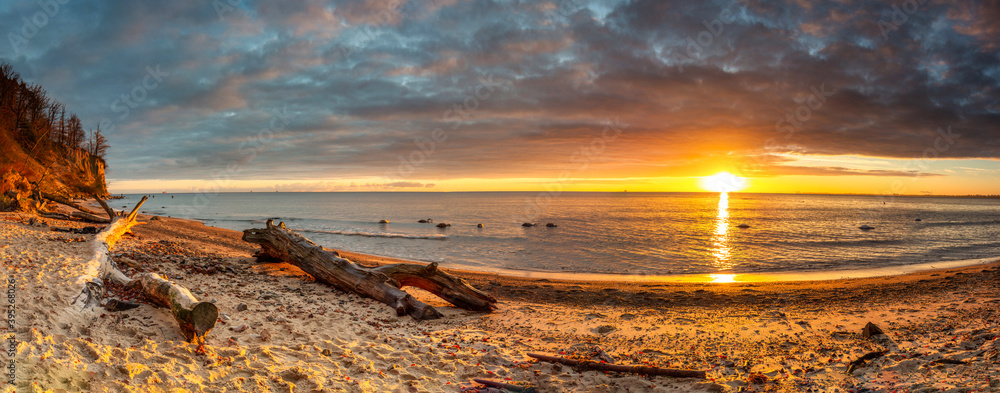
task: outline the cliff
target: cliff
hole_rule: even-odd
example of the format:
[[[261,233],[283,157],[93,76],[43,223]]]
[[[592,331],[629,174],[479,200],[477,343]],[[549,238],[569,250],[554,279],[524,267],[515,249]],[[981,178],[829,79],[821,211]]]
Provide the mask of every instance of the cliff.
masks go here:
[[[35,195],[36,189],[42,193],[53,194],[71,198],[95,195],[108,196],[105,180],[105,163],[102,158],[91,155],[84,149],[48,143],[37,144],[31,147],[25,147],[9,132],[0,129],[0,210],[23,210],[30,209],[30,198]]]

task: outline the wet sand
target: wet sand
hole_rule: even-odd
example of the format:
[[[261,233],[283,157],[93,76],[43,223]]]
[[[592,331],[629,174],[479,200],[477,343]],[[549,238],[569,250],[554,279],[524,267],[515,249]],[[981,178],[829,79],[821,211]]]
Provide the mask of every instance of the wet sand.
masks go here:
[[[240,241],[241,233],[176,219],[148,220],[116,246],[112,253],[125,272],[155,271],[191,289],[200,299],[214,301],[224,315],[209,336],[207,354],[198,354],[181,336],[168,312],[148,305],[115,314],[98,309],[76,314],[67,310],[73,282],[90,251],[86,243],[65,240],[92,239],[94,235],[69,235],[26,224],[27,216],[0,214],[0,260],[4,260],[4,274],[17,281],[17,391],[364,391],[458,391],[476,386],[471,377],[532,385],[541,391],[635,392],[738,391],[1000,391],[1000,365],[995,358],[1000,317],[1000,269],[998,263],[867,279],[749,283],[613,282],[534,279],[447,269],[501,301],[496,312],[487,315],[454,308],[425,291],[407,289],[446,314],[443,319],[419,322],[397,316],[388,306],[324,286],[288,263],[258,263],[251,256],[257,247]],[[708,370],[709,380],[681,379],[588,371],[530,361],[529,352],[602,359],[610,362]],[[343,257],[368,265],[401,261],[339,250]],[[887,335],[868,340],[859,334],[866,322],[876,323]],[[851,362],[872,351],[885,354],[846,373]],[[84,226],[78,223],[40,219],[51,226]]]

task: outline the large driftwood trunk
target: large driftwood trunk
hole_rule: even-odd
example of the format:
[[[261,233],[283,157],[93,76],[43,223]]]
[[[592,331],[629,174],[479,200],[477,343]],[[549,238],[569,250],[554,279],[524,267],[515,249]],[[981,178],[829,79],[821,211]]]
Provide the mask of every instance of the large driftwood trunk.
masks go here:
[[[110,281],[122,286],[138,288],[154,303],[169,308],[180,328],[181,332],[188,341],[200,345],[204,343],[205,335],[213,328],[218,316],[218,310],[214,304],[206,302],[199,302],[188,290],[153,273],[145,273],[131,279],[120,271],[110,256],[110,250],[119,239],[130,231],[131,227],[139,223],[135,220],[141,205],[147,200],[145,196],[128,215],[118,215],[101,199],[97,199],[111,218],[110,224],[97,234],[93,242],[94,256],[88,263],[88,273],[77,281],[83,284],[79,294],[71,301],[71,307],[79,311],[101,304],[105,291],[105,282]]]
[[[408,315],[417,320],[440,318],[441,314],[433,307],[417,300],[411,295],[399,288],[403,286],[412,286],[424,289],[459,307],[471,310],[489,312],[494,309],[496,301],[493,297],[474,288],[461,279],[438,269],[436,262],[426,266],[407,264],[395,264],[369,268],[363,267],[326,250],[298,234],[284,227],[283,223],[276,226],[269,219],[265,228],[244,230],[243,240],[262,246],[260,256],[285,261],[295,265],[318,280],[336,287],[346,292],[350,292],[375,299],[394,308],[399,316]]]

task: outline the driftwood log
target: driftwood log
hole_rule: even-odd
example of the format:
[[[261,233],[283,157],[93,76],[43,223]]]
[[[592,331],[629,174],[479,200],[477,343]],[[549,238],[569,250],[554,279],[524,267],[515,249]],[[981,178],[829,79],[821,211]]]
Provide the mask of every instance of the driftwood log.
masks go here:
[[[332,252],[326,250],[300,235],[286,228],[283,223],[275,226],[272,220],[268,220],[265,228],[244,230],[243,241],[261,245],[260,258],[285,261],[297,266],[317,280],[331,285],[344,291],[375,299],[394,308],[399,316],[408,315],[417,320],[441,318],[441,313],[431,306],[419,301],[400,288],[404,286],[414,286],[428,291],[458,307],[474,311],[491,312],[495,307],[496,300],[491,296],[469,285],[462,279],[441,271],[435,262],[425,266],[412,264],[393,264],[370,268],[361,266]]]
[[[504,391],[516,392],[529,393],[537,393],[536,389],[532,387],[528,386],[524,386],[501,382],[483,379],[474,378],[473,381],[480,384],[484,385],[489,388],[500,389]]]
[[[706,378],[706,372],[697,370],[671,369],[647,366],[639,366],[619,365],[606,363],[602,363],[586,360],[577,360],[545,355],[529,353],[528,356],[546,362],[563,364],[568,366],[600,371],[609,371],[638,374],[643,375],[659,375],[683,378]]]
[[[217,306],[208,302],[200,302],[185,288],[169,281],[154,273],[143,273],[131,279],[122,273],[110,256],[110,248],[135,225],[139,224],[136,220],[139,208],[148,199],[144,197],[128,215],[118,215],[101,199],[97,199],[111,218],[110,224],[97,234],[93,242],[94,256],[89,263],[88,274],[79,279],[83,286],[80,292],[71,302],[71,307],[81,311],[101,304],[105,293],[105,282],[113,282],[122,286],[139,289],[153,303],[169,308],[183,335],[188,341],[200,345],[204,344],[205,336],[214,326],[218,317]]]

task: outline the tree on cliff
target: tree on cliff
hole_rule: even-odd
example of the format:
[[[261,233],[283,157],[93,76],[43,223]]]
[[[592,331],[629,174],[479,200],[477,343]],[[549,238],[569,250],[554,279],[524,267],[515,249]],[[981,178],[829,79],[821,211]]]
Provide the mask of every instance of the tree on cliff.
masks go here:
[[[106,138],[103,135],[101,131],[99,125],[96,130],[91,131],[90,139],[88,143],[88,150],[91,155],[103,158],[109,146],[108,146]]]
[[[40,189],[70,195],[85,195],[95,191],[99,194],[106,193],[103,176],[103,156],[108,148],[108,140],[98,128],[88,134],[80,117],[72,112],[68,113],[63,104],[48,96],[46,90],[40,85],[25,82],[10,64],[0,60],[0,177],[17,177]],[[13,198],[4,194],[12,188],[5,182],[0,182],[0,197]]]

